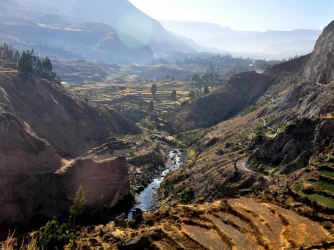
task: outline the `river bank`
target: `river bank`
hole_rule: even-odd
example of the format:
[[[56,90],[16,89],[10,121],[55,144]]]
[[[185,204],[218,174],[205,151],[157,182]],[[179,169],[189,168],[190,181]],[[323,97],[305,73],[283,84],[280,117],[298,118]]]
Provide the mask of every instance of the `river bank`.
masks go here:
[[[165,168],[160,170],[162,170],[158,177],[153,179],[151,183],[135,197],[136,203],[132,208],[128,216],[128,220],[132,218],[132,211],[137,208],[141,209],[144,213],[158,208],[158,197],[157,192],[161,184],[164,179],[169,173],[178,169],[182,166],[186,159],[185,150],[181,149],[173,149],[167,148],[167,160],[165,164]]]

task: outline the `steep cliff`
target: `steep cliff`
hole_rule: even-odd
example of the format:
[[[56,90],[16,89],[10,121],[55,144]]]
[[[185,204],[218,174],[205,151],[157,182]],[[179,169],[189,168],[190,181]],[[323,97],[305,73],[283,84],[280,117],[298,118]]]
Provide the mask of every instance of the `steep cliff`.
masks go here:
[[[33,173],[50,172],[59,169],[61,165],[61,160],[54,150],[51,145],[44,140],[29,132],[19,120],[12,114],[4,112],[0,114],[0,135],[1,139],[0,150],[0,159],[1,165],[0,170],[0,174],[16,174]]]
[[[317,41],[314,50],[311,55],[311,57],[304,70],[304,74],[306,77],[321,83],[328,83],[334,81],[334,24],[334,20],[325,28],[322,34]]]
[[[15,229],[19,232],[23,232],[27,229],[31,229],[42,225],[46,219],[55,216],[59,217],[66,216],[69,212],[79,186],[82,185],[85,193],[86,201],[85,206],[99,214],[112,208],[130,194],[130,187],[126,162],[125,158],[116,158],[101,162],[96,162],[90,159],[78,159],[70,165],[57,171],[52,173],[26,174],[0,174],[0,193],[1,191],[0,204],[1,208],[0,221],[1,228],[0,233],[0,237],[6,237],[9,229]]]
[[[114,110],[102,108],[94,108],[65,90],[62,86],[48,79],[37,76],[30,76],[29,79],[24,79],[13,72],[11,76],[6,73],[2,75],[0,71],[0,111],[11,114],[24,124],[27,130],[39,137],[44,139],[53,146],[57,153],[64,157],[68,157],[72,158],[77,157],[86,152],[91,148],[101,144],[107,137],[119,135],[123,134],[140,133],[139,129]],[[2,140],[3,143],[7,142]]]
[[[127,134],[141,133],[141,130],[113,110],[92,107],[69,93],[59,84],[42,75],[20,76],[14,66],[11,70],[0,69],[0,205],[1,209],[0,220],[0,237],[6,236],[9,229],[17,229],[17,232],[23,232],[28,228],[39,226],[48,218],[55,216],[62,216],[68,214],[79,186],[83,186],[87,201],[85,205],[94,211],[110,210],[130,194],[130,184],[126,159],[122,157],[116,158],[109,155],[105,160],[98,161],[90,158],[89,150],[106,142],[109,137],[120,136]]]

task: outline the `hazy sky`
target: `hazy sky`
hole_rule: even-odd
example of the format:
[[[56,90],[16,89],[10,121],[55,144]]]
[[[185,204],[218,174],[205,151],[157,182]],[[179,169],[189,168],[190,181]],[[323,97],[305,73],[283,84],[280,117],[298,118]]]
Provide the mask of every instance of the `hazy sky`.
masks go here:
[[[150,16],[156,19],[209,22],[218,24],[222,26],[228,26],[234,29],[241,30],[288,30],[304,28],[307,29],[322,29],[334,19],[334,0],[129,0],[138,8]]]

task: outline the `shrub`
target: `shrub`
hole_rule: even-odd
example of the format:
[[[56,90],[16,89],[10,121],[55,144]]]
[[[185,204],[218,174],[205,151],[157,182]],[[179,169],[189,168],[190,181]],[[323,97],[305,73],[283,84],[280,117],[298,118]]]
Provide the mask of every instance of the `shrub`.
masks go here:
[[[37,244],[38,249],[63,249],[65,245],[66,245],[74,238],[74,234],[69,231],[68,226],[69,225],[65,224],[65,223],[61,225],[58,221],[56,217],[54,217],[53,220],[49,221],[45,226],[40,228],[34,235],[33,237],[36,241],[36,246]]]
[[[323,222],[322,225],[325,229],[330,230],[332,228],[332,224],[329,222]]]

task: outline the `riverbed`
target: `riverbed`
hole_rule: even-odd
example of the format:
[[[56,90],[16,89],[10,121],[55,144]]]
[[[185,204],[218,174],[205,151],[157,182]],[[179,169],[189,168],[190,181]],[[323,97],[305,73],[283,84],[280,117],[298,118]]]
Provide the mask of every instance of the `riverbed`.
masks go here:
[[[157,192],[160,187],[161,184],[164,179],[170,172],[175,171],[175,170],[180,168],[182,164],[182,151],[178,149],[175,149],[168,152],[168,160],[166,164],[166,169],[161,173],[159,178],[153,179],[153,180],[143,191],[139,193],[138,197],[136,197],[136,203],[132,209],[130,210],[132,211],[137,208],[141,209],[143,212],[147,212],[151,210],[154,206],[154,197],[157,196]],[[128,219],[132,219],[132,212],[130,212],[128,216]]]

